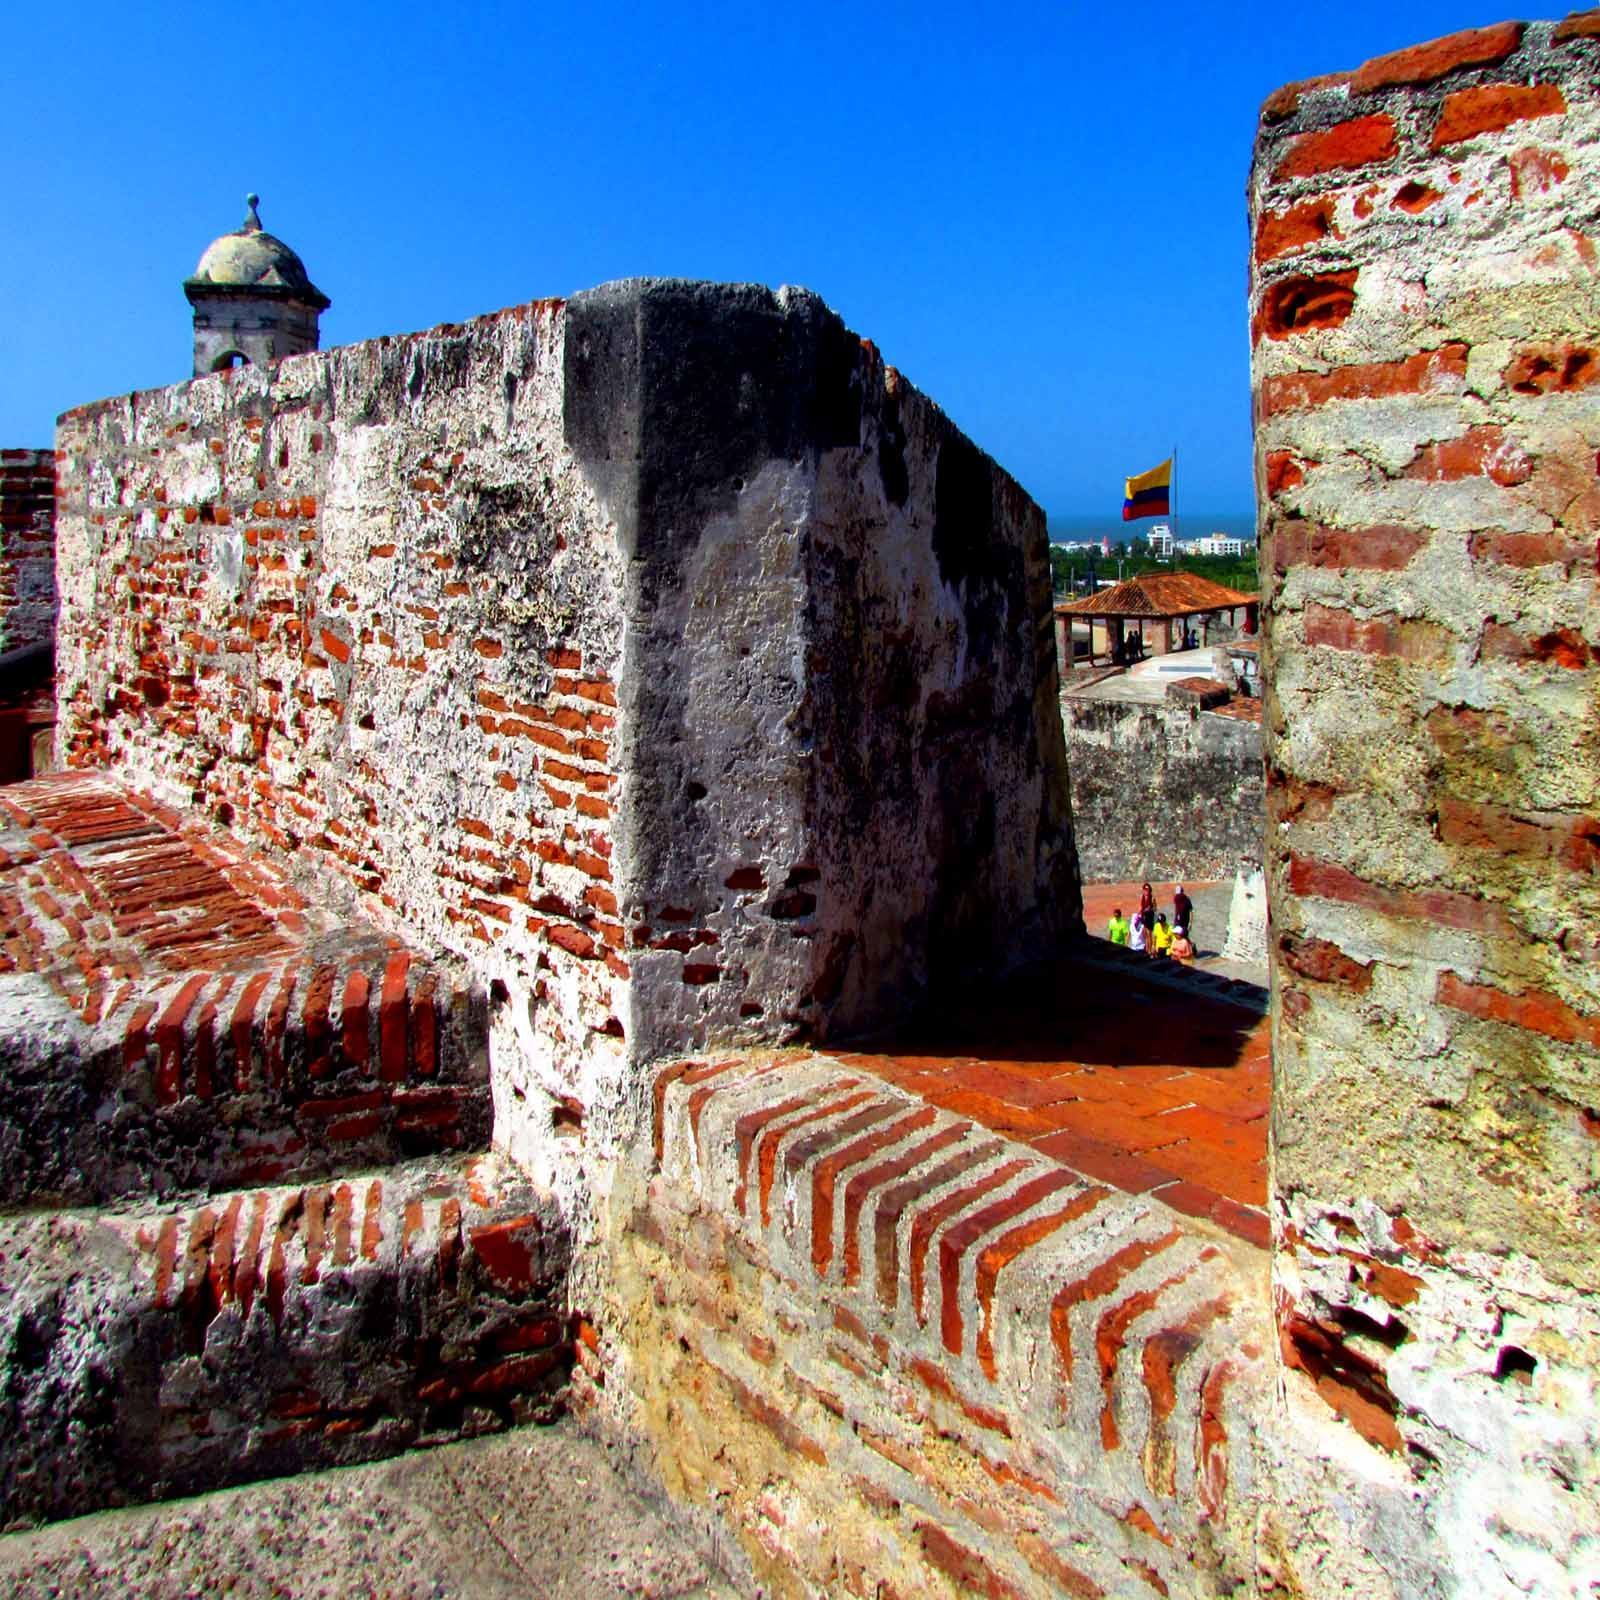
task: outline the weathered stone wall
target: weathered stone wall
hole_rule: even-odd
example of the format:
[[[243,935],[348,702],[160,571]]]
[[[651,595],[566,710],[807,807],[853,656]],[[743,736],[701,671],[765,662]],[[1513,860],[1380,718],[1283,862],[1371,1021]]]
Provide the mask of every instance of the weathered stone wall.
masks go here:
[[[102,764],[363,895],[415,937],[465,954],[493,993],[498,1137],[542,1177],[576,1184],[585,1146],[600,1156],[643,1107],[632,1064],[711,1041],[827,1037],[900,1015],[931,986],[1042,952],[1079,921],[1056,690],[1043,516],[1010,479],[808,292],[639,280],[430,332],[291,359],[80,409],[61,419],[62,747],[73,764]]]
[[[0,655],[27,645],[48,643],[54,638],[56,609],[55,576],[55,457],[49,450],[0,449]]]
[[[549,1200],[501,1162],[480,1157],[410,1164],[311,1186],[234,1193],[184,1207],[11,1214],[0,1220],[0,1527],[394,1453],[552,1414],[572,1356],[563,1300],[568,1240]]]
[[[1064,769],[1055,717],[1044,518],[1012,481],[806,291],[631,282],[578,297],[569,309],[567,434],[613,518],[626,563],[619,888],[632,914],[666,940],[637,937],[630,961],[644,1055],[716,1038],[825,1037],[885,1020],[946,975],[1002,965],[1050,943],[1077,918]]]
[[[1061,701],[1072,787],[1073,823],[1081,876],[1085,882],[1231,878],[1242,859],[1259,860],[1264,814],[1260,721],[1164,702],[1135,702],[1068,694]]]
[[[1600,429],[1600,13],[1565,22],[1481,28],[1281,91],[1266,104],[1252,179],[1254,392],[1267,606],[1269,873],[1274,933],[1276,1289],[1284,1358],[1367,1440],[1346,1463],[1363,1485],[1356,1534],[1392,1556],[1397,1593],[1571,1593],[1592,1583],[1600,1513],[1600,1264],[1594,1251],[1600,948],[1600,618],[1596,582]]]
[[[341,883],[423,942],[467,954],[484,984],[514,972],[532,1004],[524,1031],[553,1081],[537,1111],[548,1133],[557,1091],[586,1072],[602,1077],[620,1055],[624,928],[611,888],[614,674],[621,645],[620,560],[606,520],[562,440],[564,308],[545,301],[458,326],[255,367],[78,409],[60,421],[61,747],[72,765],[110,765],[132,784],[209,815],[244,840],[289,858],[302,876],[323,869],[320,897]]]

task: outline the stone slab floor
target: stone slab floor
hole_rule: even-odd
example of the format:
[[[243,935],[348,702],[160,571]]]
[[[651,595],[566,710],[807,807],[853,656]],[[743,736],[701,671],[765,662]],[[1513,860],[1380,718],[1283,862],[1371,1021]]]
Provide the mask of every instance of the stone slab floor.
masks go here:
[[[615,1473],[598,1447],[567,1425],[511,1432],[369,1465],[308,1474],[146,1507],[106,1512],[0,1538],[0,1600],[65,1596],[97,1600],[176,1600],[227,1595],[242,1600],[344,1600],[360,1595],[392,1600],[562,1600],[733,1600],[739,1593]]]

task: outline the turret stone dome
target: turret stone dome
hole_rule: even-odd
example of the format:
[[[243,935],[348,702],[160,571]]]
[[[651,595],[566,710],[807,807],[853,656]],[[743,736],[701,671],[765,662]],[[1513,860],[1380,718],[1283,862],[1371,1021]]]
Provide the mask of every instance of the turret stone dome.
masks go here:
[[[240,228],[215,240],[204,252],[193,275],[182,284],[194,312],[194,373],[198,377],[242,365],[262,365],[316,350],[320,341],[319,318],[331,300],[311,283],[301,258],[286,244],[261,228],[258,195],[247,195],[248,215]]]
[[[262,229],[258,211],[259,197],[253,193],[247,197],[248,216],[240,228],[215,240],[205,251],[185,288],[252,290],[290,294],[324,308],[330,301],[311,283],[301,258],[287,244]]]

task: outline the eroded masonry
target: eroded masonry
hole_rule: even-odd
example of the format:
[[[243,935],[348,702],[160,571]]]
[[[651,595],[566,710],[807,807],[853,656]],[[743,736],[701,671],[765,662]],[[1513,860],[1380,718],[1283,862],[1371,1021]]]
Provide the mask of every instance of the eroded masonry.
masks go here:
[[[1583,1595],[1600,1579],[1600,1311],[1592,1247],[1600,988],[1595,982],[1600,401],[1600,13],[1465,33],[1280,92],[1265,106],[1250,189],[1258,475],[1271,577],[1263,618],[1273,1003],[1207,976],[1164,979],[1082,936],[1042,514],[1012,480],[808,292],[637,280],[416,335],[240,366],[66,414],[56,452],[58,773],[0,790],[0,1133],[7,1212],[0,1224],[0,1519],[11,1523],[381,1454],[573,1409],[666,1492],[744,1585],[789,1596]],[[251,315],[249,273],[292,257],[248,223],[206,254],[232,314]]]

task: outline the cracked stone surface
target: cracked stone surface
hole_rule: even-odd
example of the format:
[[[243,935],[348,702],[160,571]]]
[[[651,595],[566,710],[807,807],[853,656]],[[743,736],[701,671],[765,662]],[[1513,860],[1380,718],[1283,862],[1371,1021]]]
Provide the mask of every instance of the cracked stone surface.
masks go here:
[[[141,1600],[187,1600],[191,1595],[329,1600],[357,1594],[381,1595],[387,1600],[497,1600],[531,1596],[593,1600],[734,1600],[739,1593],[646,1501],[619,1477],[597,1445],[564,1426],[520,1430],[371,1465],[304,1475],[152,1506],[102,1513],[0,1538],[0,1597],[137,1597]]]

